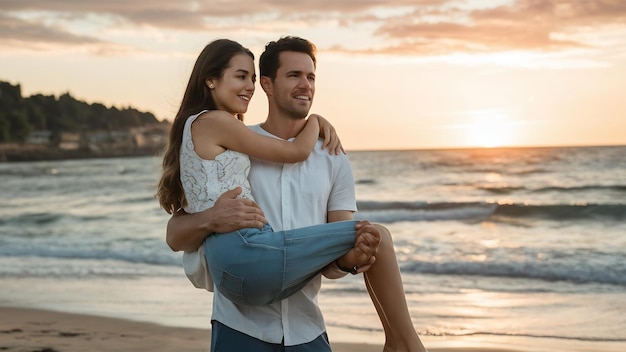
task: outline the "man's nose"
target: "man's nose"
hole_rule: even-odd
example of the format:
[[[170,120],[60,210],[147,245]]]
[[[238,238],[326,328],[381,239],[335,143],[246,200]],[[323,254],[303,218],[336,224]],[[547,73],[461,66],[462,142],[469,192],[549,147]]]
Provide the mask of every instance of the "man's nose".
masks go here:
[[[313,88],[311,83],[307,77],[301,77],[299,80],[298,86],[301,87],[309,89]]]

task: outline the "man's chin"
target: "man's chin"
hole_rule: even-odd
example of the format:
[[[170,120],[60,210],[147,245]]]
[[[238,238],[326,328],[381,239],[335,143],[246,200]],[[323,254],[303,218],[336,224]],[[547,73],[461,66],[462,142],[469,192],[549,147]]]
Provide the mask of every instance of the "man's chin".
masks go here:
[[[308,110],[305,112],[300,111],[296,112],[291,112],[289,115],[290,118],[296,120],[300,120],[305,119],[308,115]]]

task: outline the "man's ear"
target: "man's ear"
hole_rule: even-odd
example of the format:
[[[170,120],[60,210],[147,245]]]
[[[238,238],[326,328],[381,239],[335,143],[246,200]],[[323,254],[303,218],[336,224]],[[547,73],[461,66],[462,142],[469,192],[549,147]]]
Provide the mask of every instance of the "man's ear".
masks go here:
[[[261,76],[260,79],[260,84],[266,95],[271,96],[272,94],[273,88],[273,84],[270,77],[265,76]]]

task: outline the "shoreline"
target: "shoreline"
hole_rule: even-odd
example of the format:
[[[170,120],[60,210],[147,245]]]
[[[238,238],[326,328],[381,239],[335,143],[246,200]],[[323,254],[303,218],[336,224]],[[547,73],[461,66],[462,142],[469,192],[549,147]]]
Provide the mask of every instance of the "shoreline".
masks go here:
[[[164,150],[164,146],[153,147],[129,148],[97,150],[84,149],[72,150],[64,150],[57,147],[52,147],[44,145],[12,143],[0,143],[0,163],[7,162],[25,162],[48,161],[89,159],[106,158],[129,157],[161,156]],[[430,148],[404,149],[391,149],[369,150],[365,149],[349,150],[347,152],[387,152],[410,151],[442,151],[475,150],[491,151],[495,149],[499,150],[516,149],[540,149],[563,148],[603,148],[626,147],[626,145],[589,145],[521,146],[507,146],[492,148],[470,147],[452,147]]]
[[[104,150],[81,149],[71,150],[64,150],[60,148],[41,145],[4,144],[0,143],[0,163],[7,162],[27,162],[50,161],[74,160],[104,158],[132,157],[157,156],[164,151],[162,147],[147,147],[123,148]]]
[[[0,306],[0,350],[12,352],[23,351],[33,352],[38,351],[56,352],[71,351],[160,351],[165,352],[210,351],[210,329],[165,326],[154,323],[84,314],[71,313],[40,309]],[[614,348],[606,349],[606,346],[573,346],[570,342],[556,341],[533,341],[529,338],[459,337],[427,337],[422,338],[430,352],[525,352],[558,351],[582,351],[595,352],[618,351],[625,347],[615,344]],[[333,351],[338,352],[367,352],[382,351],[382,345],[363,342],[332,342],[334,335],[336,340],[342,332],[335,329],[329,329]]]

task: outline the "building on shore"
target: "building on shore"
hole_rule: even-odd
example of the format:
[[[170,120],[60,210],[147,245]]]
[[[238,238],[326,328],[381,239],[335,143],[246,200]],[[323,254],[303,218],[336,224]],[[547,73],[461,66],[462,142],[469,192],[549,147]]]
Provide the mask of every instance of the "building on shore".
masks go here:
[[[25,143],[8,143],[0,144],[0,161],[28,161],[54,159],[65,159],[99,157],[154,155],[159,154],[164,148],[167,142],[171,125],[167,120],[160,123],[131,128],[124,130],[102,130],[78,132],[62,132],[57,134],[47,130],[40,130],[32,131],[28,136]]]

